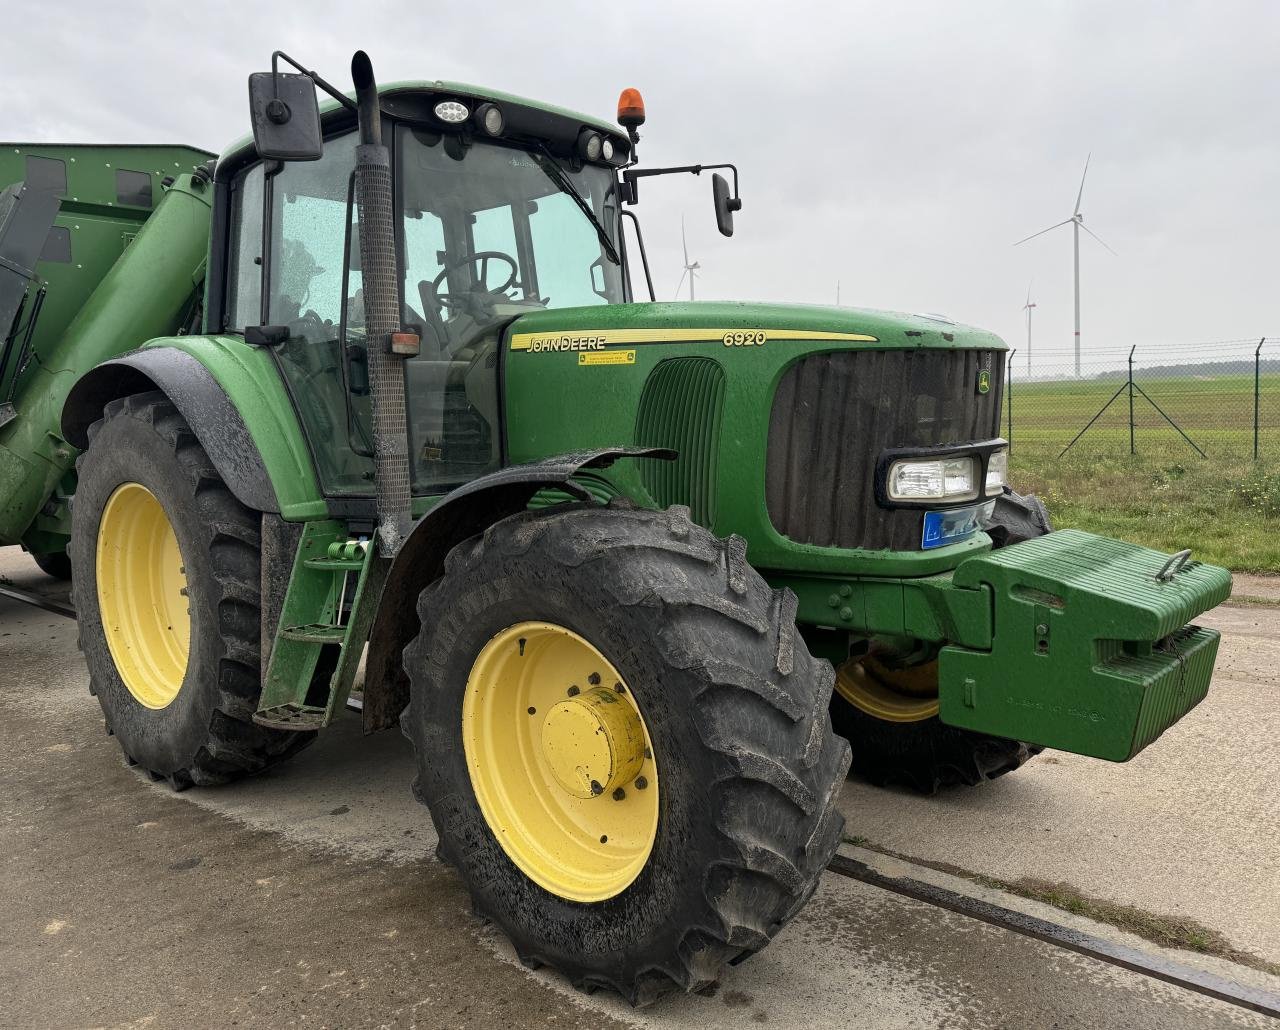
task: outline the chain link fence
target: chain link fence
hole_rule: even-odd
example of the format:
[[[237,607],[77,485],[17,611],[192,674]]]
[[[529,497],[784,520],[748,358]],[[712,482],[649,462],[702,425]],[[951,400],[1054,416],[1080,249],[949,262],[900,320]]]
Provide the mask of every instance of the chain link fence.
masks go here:
[[[1004,405],[1004,434],[1011,440],[1010,471],[1013,488],[1040,495],[1057,524],[1126,539],[1169,553],[1190,547],[1199,559],[1245,571],[1280,574],[1280,341],[1267,338],[1172,346],[1142,346],[1086,355],[1078,375],[1071,355],[1036,353],[1028,366],[1025,348],[1009,354]]]
[[[1015,457],[1040,462],[1070,454],[1197,461],[1212,458],[1234,462],[1267,460],[1280,464],[1280,340],[1265,338],[1158,347],[1150,346],[1090,355],[1077,376],[1074,361],[1028,361],[1024,347],[1009,353],[1004,406],[1004,425]]]

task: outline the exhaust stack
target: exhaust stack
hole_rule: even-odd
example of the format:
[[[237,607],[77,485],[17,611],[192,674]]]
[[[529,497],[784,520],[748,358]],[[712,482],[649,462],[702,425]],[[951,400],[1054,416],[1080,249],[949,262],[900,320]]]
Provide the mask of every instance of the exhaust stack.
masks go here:
[[[398,286],[389,152],[382,142],[378,90],[368,54],[358,50],[352,58],[352,76],[356,94],[361,142],[356,153],[355,182],[367,341],[367,355],[372,398],[375,487],[378,522],[378,552],[384,557],[393,557],[408,531],[410,522],[410,486],[403,358],[392,351],[392,336],[399,331]]]

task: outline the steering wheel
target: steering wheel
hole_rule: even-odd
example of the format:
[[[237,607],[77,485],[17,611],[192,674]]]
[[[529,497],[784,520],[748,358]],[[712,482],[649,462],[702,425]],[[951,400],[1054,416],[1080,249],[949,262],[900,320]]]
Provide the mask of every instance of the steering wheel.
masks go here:
[[[518,277],[519,271],[516,260],[504,252],[493,250],[485,250],[466,255],[446,264],[432,281],[431,286],[437,302],[447,308],[461,307],[472,294],[456,297],[448,293],[439,293],[439,288],[449,273],[461,267],[480,262],[480,273],[476,280],[488,294],[503,294],[514,285]],[[490,260],[497,260],[507,263],[511,270],[506,280],[498,287],[492,288],[487,285],[487,273]]]

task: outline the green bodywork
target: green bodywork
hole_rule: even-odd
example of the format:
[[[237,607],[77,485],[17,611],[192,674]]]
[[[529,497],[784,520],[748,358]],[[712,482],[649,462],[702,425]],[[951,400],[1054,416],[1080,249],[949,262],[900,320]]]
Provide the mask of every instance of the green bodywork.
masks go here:
[[[647,381],[658,363],[677,357],[706,357],[723,369],[723,393],[713,485],[714,510],[706,525],[719,535],[738,533],[749,542],[749,560],[761,571],[828,575],[920,576],[952,569],[962,557],[990,548],[986,537],[928,551],[865,551],[812,546],[787,539],[775,530],[764,507],[764,463],[773,393],[785,370],[801,357],[815,352],[857,349],[1005,349],[1004,343],[990,333],[918,316],[852,309],[747,303],[700,302],[616,305],[558,310],[524,316],[510,326],[508,338],[526,334],[560,333],[583,336],[623,329],[680,330],[707,329],[706,338],[689,343],[619,344],[608,349],[634,352],[634,364],[581,365],[579,352],[539,352],[507,349],[505,369],[508,455],[513,464],[585,448],[654,441],[636,438],[635,416]],[[620,463],[597,477],[614,491],[641,500],[649,497],[635,463]],[[771,339],[759,346],[725,346],[723,332],[749,329],[799,333],[797,339]],[[805,332],[875,337],[874,342],[804,339]]]
[[[745,538],[750,562],[774,585],[795,591],[797,621],[813,649],[839,662],[855,643],[880,638],[924,642],[940,653],[940,716],[951,724],[1114,760],[1129,758],[1205,695],[1218,640],[1215,632],[1184,626],[1230,591],[1227,572],[1192,563],[1165,582],[1154,578],[1166,556],[1112,540],[1069,531],[997,550],[985,533],[934,549],[872,550],[820,546],[792,540],[775,529],[766,506],[764,468],[774,392],[796,360],[816,352],[858,350],[1003,352],[1006,346],[990,333],[927,317],[841,308],[735,303],[616,303],[542,310],[535,294],[435,363],[466,368],[466,400],[474,406],[471,373],[484,370],[500,419],[502,463],[512,466],[577,451],[657,443],[642,398],[672,358],[694,359],[688,389],[715,401],[697,432],[705,450],[697,469],[675,463],[672,474],[633,459],[578,475],[577,485],[601,501],[620,495],[648,508],[683,502],[714,533]],[[326,350],[304,377],[284,348],[252,346],[237,332],[174,335],[199,292],[209,231],[208,200],[191,176],[180,176],[136,238],[57,329],[19,393],[22,422],[0,430],[0,537],[23,540],[39,510],[54,521],[52,541],[65,532],[66,504],[56,503],[75,452],[58,434],[58,414],[71,384],[95,364],[133,346],[179,349],[204,365],[238,411],[277,495],[281,521],[302,525],[287,592],[264,635],[263,690],[257,719],[267,725],[298,729],[326,726],[345,703],[378,605],[413,605],[416,597],[381,597],[388,566],[369,545],[370,517],[348,515],[360,501],[361,475],[348,476],[339,491],[324,475],[324,466],[364,467],[349,425],[369,410],[367,398],[341,411],[318,398],[314,375],[365,343],[359,332],[338,340],[336,319],[326,316],[310,321]],[[451,83],[387,85],[383,101],[419,90],[502,102],[516,99]],[[541,105],[543,111],[607,132],[608,125]],[[442,495],[422,493],[412,499],[415,517],[428,511]],[[323,420],[299,416],[299,406],[328,404]],[[311,337],[299,333],[289,346],[309,358]],[[564,491],[546,490],[532,504],[564,500]],[[342,245],[317,263],[342,266]],[[449,374],[450,398],[463,392],[463,378]],[[345,418],[349,432],[316,432]],[[582,339],[604,340],[587,351]],[[228,153],[246,157],[243,143]]]
[[[941,717],[946,723],[1117,761],[1127,761],[1204,698],[1220,639],[1215,631],[1186,625],[1202,611],[1228,598],[1232,581],[1225,569],[1192,562],[1162,577],[1171,559],[1162,553],[1079,531],[1064,530],[961,563],[953,576],[956,586],[987,596],[992,612],[992,639],[988,648],[943,647],[940,664]]]
[[[112,147],[0,144],[0,185],[24,179],[30,158],[60,167],[67,183],[53,232],[64,234],[69,261],[44,259],[35,270],[48,289],[33,331],[30,358],[19,369],[16,359],[8,361],[0,395],[13,403],[17,416],[0,430],[0,543],[20,543],[39,554],[64,551],[69,529],[68,497],[74,490],[74,449],[61,439],[58,429],[63,403],[76,379],[99,363],[180,327],[192,314],[203,278],[209,235],[209,201],[207,183],[193,179],[190,168],[212,155],[187,147]],[[118,204],[116,172],[149,176],[154,206]]]

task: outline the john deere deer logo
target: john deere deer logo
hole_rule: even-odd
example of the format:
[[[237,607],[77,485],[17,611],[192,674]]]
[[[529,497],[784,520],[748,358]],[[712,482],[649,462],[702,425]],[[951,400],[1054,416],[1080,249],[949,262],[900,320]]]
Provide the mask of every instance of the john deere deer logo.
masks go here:
[[[991,382],[991,374],[989,370],[983,369],[978,372],[976,385],[977,393],[981,395],[985,395],[990,392]]]

